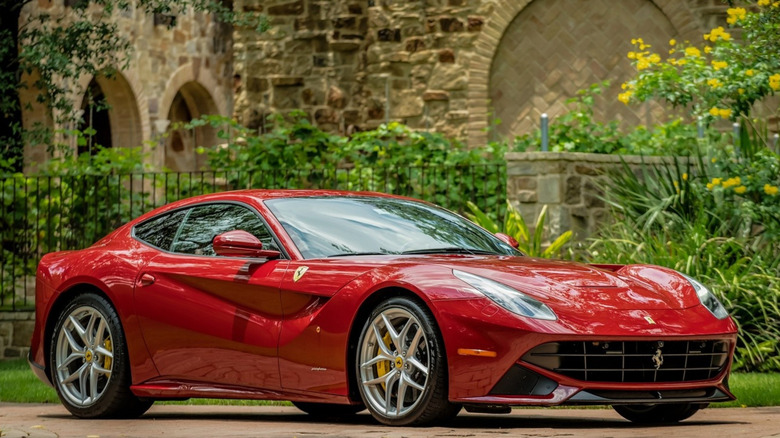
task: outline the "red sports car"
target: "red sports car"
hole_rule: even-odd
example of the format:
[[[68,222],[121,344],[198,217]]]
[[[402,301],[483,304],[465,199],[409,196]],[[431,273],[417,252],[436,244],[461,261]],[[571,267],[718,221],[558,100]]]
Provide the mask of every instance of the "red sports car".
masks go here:
[[[288,400],[312,415],[345,416],[366,409],[380,422],[392,425],[425,424],[455,416],[463,406],[469,411],[501,413],[519,405],[611,405],[626,419],[642,422],[680,422],[709,403],[734,399],[728,388],[728,375],[736,340],[736,326],[723,307],[704,285],[673,270],[647,265],[590,265],[530,258],[516,251],[507,235],[494,236],[461,217],[427,202],[373,193],[250,190],[204,195],[166,205],[126,224],[85,250],[46,254],[37,269],[36,324],[29,360],[37,376],[55,387],[64,406],[78,417],[132,417],[142,415],[154,401],[195,397]]]

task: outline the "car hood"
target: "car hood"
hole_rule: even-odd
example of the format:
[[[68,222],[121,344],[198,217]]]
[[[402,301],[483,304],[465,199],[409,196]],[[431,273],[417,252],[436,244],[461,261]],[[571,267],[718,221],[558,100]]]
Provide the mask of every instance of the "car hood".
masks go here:
[[[441,257],[435,262],[440,265],[444,258],[448,267],[485,277],[504,284],[556,307],[598,306],[606,309],[629,310],[685,309],[700,304],[690,283],[675,271],[661,267],[644,265],[606,266],[524,257]]]

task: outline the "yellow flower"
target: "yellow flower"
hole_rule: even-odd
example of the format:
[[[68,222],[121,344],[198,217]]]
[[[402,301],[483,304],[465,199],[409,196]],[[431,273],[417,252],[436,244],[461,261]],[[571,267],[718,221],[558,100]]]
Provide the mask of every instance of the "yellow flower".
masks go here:
[[[646,59],[648,59],[650,63],[656,63],[660,62],[661,59],[659,55],[655,53],[653,53]]]
[[[780,74],[775,74],[769,77],[769,85],[773,90],[777,90],[780,89]]]
[[[695,47],[686,47],[685,52],[686,56],[697,57],[701,56],[701,54],[700,50]]]
[[[673,58],[669,58],[668,61],[669,64],[672,65],[678,65],[678,61],[677,60]]]
[[[745,18],[747,13],[745,8],[738,7],[736,8],[728,8],[727,11],[728,16],[727,21],[730,24],[736,24],[736,22]]]
[[[638,60],[636,66],[638,71],[639,70],[643,70],[649,68],[651,64],[648,58],[643,57]]]
[[[758,0],[758,3],[756,3],[760,6],[768,6],[770,4],[770,0]]]
[[[725,41],[729,41],[731,37],[729,33],[725,32],[725,30],[722,26],[718,26],[720,27],[715,28],[709,33],[704,35],[704,39],[712,42],[716,42],[719,38]]]
[[[713,60],[711,63],[714,69],[714,70],[718,71],[719,70],[727,67],[728,65],[728,63],[724,61],[717,61]]]
[[[669,41],[669,45],[673,46],[676,45],[677,41],[674,39],[670,39]]]
[[[686,181],[688,180],[688,175],[687,173],[683,173],[682,175],[682,179]]]
[[[706,188],[707,186],[707,189],[711,191],[712,190],[714,186],[713,183],[707,183]]]
[[[627,91],[618,95],[618,100],[624,104],[628,104],[630,100],[632,93],[631,91]]]
[[[709,114],[713,116],[713,117],[717,117],[719,114],[719,110],[717,107],[713,107],[709,110]],[[715,160],[713,157],[713,162],[714,164]]]
[[[717,158],[713,157],[711,160],[712,163],[716,163],[717,162]]]
[[[722,186],[725,189],[733,186],[737,186],[741,184],[741,178],[739,177],[735,177],[731,178],[726,179],[728,180],[723,181]]]
[[[769,184],[765,184],[764,187],[764,192],[768,195],[773,196],[777,195],[779,190],[777,186],[773,186]]]
[[[679,59],[681,60],[677,61],[677,64],[682,66],[683,65],[684,65],[688,62],[684,59]]]
[[[737,187],[734,189],[735,193],[739,194],[743,194],[745,193],[747,189],[746,186],[742,185],[738,187]]]
[[[754,75],[754,71],[753,69],[749,69],[745,71],[745,74],[750,77],[752,77]]]
[[[707,80],[707,84],[713,89],[721,87],[723,85],[719,79],[715,78],[712,78]]]
[[[732,114],[732,110],[730,109],[720,109],[719,112],[720,117],[724,119],[728,119],[731,115]]]
[[[627,55],[628,59],[636,59],[636,53],[632,51],[629,51]]]
[[[704,52],[707,54],[711,53],[712,52],[712,48],[709,46],[705,46],[704,48]]]
[[[738,90],[737,90],[739,95],[743,95],[745,93],[745,89],[743,88],[738,88]]]
[[[712,180],[712,184],[716,186],[721,184],[722,180],[722,178],[713,178]]]

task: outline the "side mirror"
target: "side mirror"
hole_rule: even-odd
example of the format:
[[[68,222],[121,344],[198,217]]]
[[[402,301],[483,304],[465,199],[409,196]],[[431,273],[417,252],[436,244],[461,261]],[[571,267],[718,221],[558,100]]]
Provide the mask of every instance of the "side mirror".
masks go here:
[[[278,258],[282,255],[279,251],[269,250],[265,250],[261,241],[253,235],[243,230],[232,230],[213,237],[212,245],[215,252],[218,256],[231,257],[239,257],[262,258],[273,259]]]
[[[500,240],[516,249],[520,248],[519,247],[519,244],[516,239],[504,233],[495,233],[495,236]]]

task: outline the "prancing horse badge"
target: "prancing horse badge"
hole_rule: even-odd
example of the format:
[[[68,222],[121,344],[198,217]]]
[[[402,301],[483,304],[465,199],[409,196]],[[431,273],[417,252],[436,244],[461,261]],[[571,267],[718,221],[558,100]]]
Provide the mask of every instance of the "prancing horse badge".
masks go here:
[[[301,266],[296,269],[296,270],[293,277],[294,282],[296,282],[302,278],[304,274],[310,269],[306,266]]]

